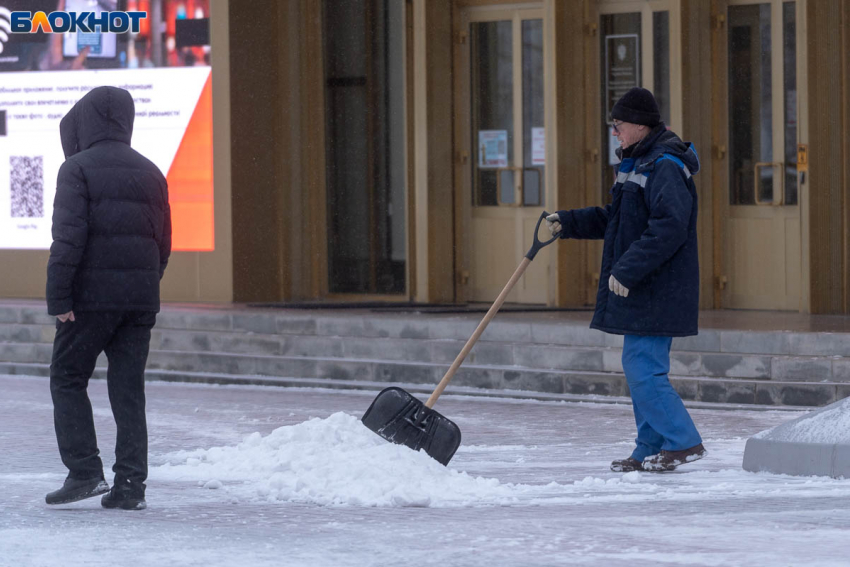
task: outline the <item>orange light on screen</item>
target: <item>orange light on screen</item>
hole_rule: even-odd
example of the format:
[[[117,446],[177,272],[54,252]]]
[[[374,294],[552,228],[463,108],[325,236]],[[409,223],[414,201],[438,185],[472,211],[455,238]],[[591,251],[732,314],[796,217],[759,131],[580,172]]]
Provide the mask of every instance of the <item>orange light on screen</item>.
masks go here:
[[[143,11],[147,13],[147,17],[140,21],[140,31],[139,36],[146,38],[150,36],[151,20],[150,0],[135,0],[138,4],[137,11]],[[128,4],[128,6],[128,12],[130,9]]]
[[[214,251],[214,228],[212,106],[211,75],[208,76],[183,138],[167,175],[172,216],[172,245],[174,250],[191,251]]]

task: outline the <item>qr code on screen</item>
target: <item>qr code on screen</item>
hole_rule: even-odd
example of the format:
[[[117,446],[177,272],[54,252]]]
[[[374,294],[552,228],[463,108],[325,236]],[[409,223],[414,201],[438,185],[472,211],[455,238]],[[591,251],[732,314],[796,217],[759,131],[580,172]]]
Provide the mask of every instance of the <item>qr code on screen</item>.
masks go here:
[[[10,156],[11,217],[16,218],[40,218],[44,216],[44,189],[43,156]]]

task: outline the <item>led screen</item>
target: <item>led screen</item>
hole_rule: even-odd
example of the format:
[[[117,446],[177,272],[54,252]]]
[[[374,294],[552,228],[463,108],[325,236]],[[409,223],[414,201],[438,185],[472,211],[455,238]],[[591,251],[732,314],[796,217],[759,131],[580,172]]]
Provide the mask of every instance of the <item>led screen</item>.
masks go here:
[[[153,161],[168,179],[173,225],[173,249],[207,251],[214,250],[211,68],[209,64],[209,34],[198,33],[199,25],[180,26],[180,20],[206,20],[208,28],[209,0],[0,0],[0,33],[3,29],[4,10],[145,10],[149,15],[138,34],[100,34],[111,38],[67,38],[72,34],[0,34],[0,225],[0,249],[49,249],[51,242],[51,217],[58,170],[64,159],[59,134],[59,122],[76,101],[95,86],[110,85],[127,89],[132,95],[137,109],[131,146]],[[152,37],[151,10],[162,15],[162,36]],[[191,28],[192,36],[181,37],[180,30]],[[95,44],[99,45],[97,56],[92,53]]]

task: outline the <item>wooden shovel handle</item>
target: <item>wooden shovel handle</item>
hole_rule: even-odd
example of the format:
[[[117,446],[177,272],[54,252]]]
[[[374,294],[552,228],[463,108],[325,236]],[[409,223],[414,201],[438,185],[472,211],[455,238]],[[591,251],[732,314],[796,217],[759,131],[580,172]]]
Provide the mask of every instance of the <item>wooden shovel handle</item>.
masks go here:
[[[426,407],[432,408],[464,360],[484,331],[491,320],[499,310],[508,295],[531,262],[531,258],[525,257],[520,264],[491,307],[457,357],[425,404]]]

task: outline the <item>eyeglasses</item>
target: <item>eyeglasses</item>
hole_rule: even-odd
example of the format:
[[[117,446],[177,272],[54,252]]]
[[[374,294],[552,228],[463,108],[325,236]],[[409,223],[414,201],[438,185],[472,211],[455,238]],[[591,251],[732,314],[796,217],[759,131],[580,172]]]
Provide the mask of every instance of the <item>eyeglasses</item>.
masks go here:
[[[612,121],[612,126],[614,130],[614,132],[618,134],[622,133],[621,129],[620,128],[624,122],[620,121]]]

